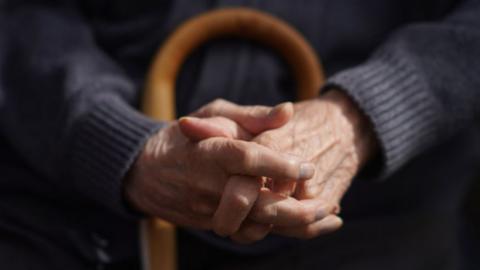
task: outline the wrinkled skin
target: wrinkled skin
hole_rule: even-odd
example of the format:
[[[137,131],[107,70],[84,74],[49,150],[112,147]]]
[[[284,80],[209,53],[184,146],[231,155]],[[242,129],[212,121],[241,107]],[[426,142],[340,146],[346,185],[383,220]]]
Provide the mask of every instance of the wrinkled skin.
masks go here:
[[[311,238],[334,230],[340,227],[342,223],[336,215],[340,210],[339,204],[357,172],[376,151],[376,142],[369,122],[358,110],[355,104],[344,94],[338,91],[331,91],[320,98],[293,104],[286,104],[280,107],[289,118],[287,123],[275,129],[260,131],[257,119],[268,113],[269,109],[261,106],[238,106],[227,101],[219,100],[205,106],[192,115],[199,117],[224,116],[223,122],[212,123],[207,119],[188,118],[181,122],[181,130],[193,141],[216,136],[221,136],[249,140],[249,136],[242,138],[229,131],[243,129],[242,134],[250,133],[253,137],[252,141],[283,154],[295,156],[314,163],[316,168],[314,177],[304,181],[278,181],[272,179],[263,184],[262,188],[256,190],[260,195],[252,194],[252,189],[241,188],[247,180],[243,179],[235,179],[227,184],[223,197],[214,217],[214,230],[221,235],[228,235],[238,242],[247,243],[260,240],[272,230],[281,235],[303,238]],[[303,219],[296,224],[290,223],[263,224],[253,221],[262,219],[258,213],[292,207],[296,202],[304,206],[295,208],[301,211]],[[250,192],[242,209],[232,203],[233,194],[242,194],[242,192]],[[308,207],[309,202],[319,210],[321,204],[330,215],[318,214],[327,218],[311,218],[315,209]],[[230,215],[232,208],[241,213],[251,211],[246,220]]]
[[[244,206],[246,201],[255,200],[259,190],[263,185],[263,176],[286,181],[287,179],[304,180],[311,178],[314,173],[314,165],[303,162],[299,159],[292,156],[282,155],[266,147],[253,142],[221,137],[207,138],[198,142],[192,142],[185,137],[180,130],[178,122],[174,121],[150,138],[130,171],[125,183],[125,191],[126,199],[137,209],[148,215],[159,217],[179,225],[193,227],[199,229],[212,229],[212,215],[217,208],[227,183],[231,181],[241,181],[246,183],[242,192],[230,198],[234,204]],[[257,221],[261,223],[276,223],[278,218],[283,218],[281,213],[259,215]],[[245,139],[247,135],[240,128],[228,131],[236,137]],[[214,118],[210,120],[214,124],[218,119]],[[274,119],[273,124],[280,125],[285,123],[276,124]],[[284,219],[291,220],[290,216]]]
[[[339,203],[354,176],[375,151],[375,141],[368,122],[345,95],[333,90],[319,99],[292,104],[288,103],[272,108],[261,106],[240,106],[221,100],[210,103],[189,117],[173,122],[150,139],[130,172],[125,185],[126,198],[135,207],[148,215],[159,217],[179,225],[203,229],[213,229],[218,235],[227,236],[240,243],[249,243],[260,240],[272,231],[278,234],[300,238],[311,238],[341,228],[342,221],[337,215],[339,211]]]

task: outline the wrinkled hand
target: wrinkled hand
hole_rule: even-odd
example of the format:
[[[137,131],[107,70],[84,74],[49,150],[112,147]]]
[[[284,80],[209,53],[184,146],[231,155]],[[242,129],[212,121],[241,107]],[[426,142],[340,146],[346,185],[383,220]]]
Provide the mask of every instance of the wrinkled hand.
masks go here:
[[[361,167],[375,151],[375,140],[369,123],[350,100],[342,92],[332,91],[320,98],[295,104],[293,117],[287,124],[276,129],[268,130],[255,137],[253,141],[285,154],[290,154],[314,162],[316,166],[316,172],[314,178],[301,182],[270,181],[266,188],[262,188],[249,217],[250,221],[246,220],[240,229],[232,234],[232,230],[238,227],[238,219],[231,223],[226,217],[231,205],[228,198],[225,194],[215,216],[223,217],[223,226],[230,229],[216,230],[221,233],[227,231],[232,238],[241,242],[248,242],[260,239],[268,233],[271,227],[260,226],[250,220],[267,221],[261,217],[267,213],[282,211],[286,208],[295,208],[301,212],[300,219],[297,226],[281,224],[275,224],[274,231],[283,235],[304,238],[310,238],[333,230],[341,226],[341,220],[333,215],[339,212],[339,202],[350,185],[351,181]],[[194,115],[200,117],[207,117],[220,115],[231,119],[253,134],[258,132],[257,125],[253,125],[257,116],[261,114],[262,106],[243,107],[224,101],[218,101],[204,107]],[[189,122],[184,122],[182,130],[188,137],[193,138],[193,134],[202,134],[203,138],[218,135],[214,128],[202,124],[202,120],[192,118]],[[331,215],[321,220],[312,218],[319,205],[325,205],[324,209],[331,209]],[[235,184],[229,184],[231,195],[242,191],[235,189]],[[307,206],[316,204],[316,209]],[[296,201],[289,196],[292,196],[300,200]]]
[[[265,176],[277,179],[307,179],[313,177],[314,169],[313,164],[301,162],[298,158],[280,154],[264,146],[251,142],[219,137],[206,139],[194,144],[183,135],[179,128],[178,122],[174,121],[150,138],[130,171],[125,183],[125,194],[127,199],[134,207],[148,215],[159,217],[176,224],[201,229],[212,229],[212,216],[229,181],[241,181],[245,190],[241,192],[249,197],[262,187],[263,183],[261,176]],[[250,135],[232,126],[228,133],[237,138],[248,139]],[[269,123],[273,127],[285,124],[275,118]],[[218,123],[222,118],[209,119],[213,126],[224,126]],[[247,199],[237,196],[238,204]],[[246,192],[253,189],[254,192]]]

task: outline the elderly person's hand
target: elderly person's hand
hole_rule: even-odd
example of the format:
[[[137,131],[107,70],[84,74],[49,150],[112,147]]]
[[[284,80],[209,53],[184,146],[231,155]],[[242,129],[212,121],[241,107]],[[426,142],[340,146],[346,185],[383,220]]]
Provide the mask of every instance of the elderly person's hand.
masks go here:
[[[253,141],[285,154],[299,156],[316,164],[316,173],[313,178],[302,182],[269,181],[266,186],[259,191],[260,194],[256,202],[249,201],[244,208],[251,209],[254,202],[255,204],[249,216],[240,229],[238,218],[232,218],[228,214],[232,204],[227,193],[237,194],[242,191],[234,187],[240,183],[229,184],[216,215],[217,234],[228,235],[240,242],[249,242],[261,239],[269,232],[272,226],[258,225],[258,223],[275,224],[273,230],[283,235],[304,238],[309,238],[334,230],[341,226],[341,220],[333,215],[339,212],[339,202],[350,185],[351,181],[363,164],[375,153],[376,145],[372,130],[367,119],[361,114],[351,100],[340,91],[331,91],[318,99],[295,103],[293,118],[285,125],[277,129],[268,130],[255,137]],[[200,109],[194,116],[200,117],[223,116],[234,121],[253,134],[260,130],[264,108],[257,106],[240,106],[224,101],[217,101]],[[191,119],[182,123],[182,130],[191,139],[199,139],[198,134],[206,138],[210,136],[218,136],[218,129],[208,125],[198,119]],[[323,210],[330,209],[331,216],[318,220],[320,205],[324,205]],[[279,219],[278,213],[283,213],[282,219]],[[291,222],[285,222],[289,214]],[[290,214],[294,211],[298,214],[295,216]],[[297,201],[289,196],[297,197]]]
[[[184,136],[179,128],[178,122],[174,121],[149,139],[130,172],[125,183],[125,192],[127,200],[136,208],[148,215],[162,218],[179,225],[192,227],[200,229],[212,229],[212,216],[217,207],[226,184],[230,180],[241,179],[248,182],[244,187],[248,189],[258,190],[263,185],[261,176],[265,176],[277,179],[288,179],[305,180],[311,178],[314,173],[314,164],[303,162],[297,158],[287,155],[281,155],[270,149],[256,143],[228,138],[211,138],[203,140],[197,143],[193,143]],[[244,140],[250,137],[240,129],[227,130],[236,137]],[[281,115],[271,119],[270,124],[273,128],[285,124]],[[213,123],[222,118],[212,118]],[[250,192],[241,191],[242,193],[254,194]],[[244,199],[239,197],[240,203]]]

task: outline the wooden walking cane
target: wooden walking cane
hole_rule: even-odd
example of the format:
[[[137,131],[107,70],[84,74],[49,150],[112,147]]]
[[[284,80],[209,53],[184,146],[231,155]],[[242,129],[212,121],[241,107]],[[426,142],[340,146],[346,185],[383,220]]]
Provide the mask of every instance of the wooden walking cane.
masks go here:
[[[316,97],[324,80],[323,70],[316,53],[300,33],[283,21],[265,13],[247,8],[226,8],[204,13],[185,22],[169,37],[155,57],[147,79],[143,102],[143,110],[145,114],[157,120],[172,120],[176,119],[175,100],[175,90],[176,78],[181,66],[192,51],[209,40],[224,37],[244,38],[258,42],[273,49],[282,55],[291,68],[297,83],[297,98],[301,100]],[[141,229],[144,270],[176,270],[176,243],[174,226],[164,221],[156,219],[144,220]]]

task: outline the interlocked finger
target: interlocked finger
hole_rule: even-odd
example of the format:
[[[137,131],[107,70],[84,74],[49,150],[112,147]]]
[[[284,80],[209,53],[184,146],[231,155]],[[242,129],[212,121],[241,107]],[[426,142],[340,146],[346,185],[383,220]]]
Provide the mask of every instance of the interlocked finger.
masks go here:
[[[249,216],[252,221],[263,224],[272,224],[275,226],[292,226],[305,225],[313,223],[324,218],[334,210],[334,205],[319,199],[298,200],[294,198],[276,193],[266,189],[262,189],[258,198]]]
[[[290,102],[280,104],[273,108],[265,106],[261,106],[257,105],[253,106],[241,106],[231,102],[222,99],[218,99],[206,105],[196,112],[192,114],[192,116],[199,117],[209,117],[220,116],[228,118],[236,122],[252,134],[257,134],[270,129],[274,129],[282,126],[289,121],[293,114],[293,106]]]
[[[315,166],[307,162],[303,162],[300,158],[279,154],[279,153],[264,146],[259,145],[253,142],[249,142],[219,138],[212,138],[200,142],[199,145],[212,143],[217,145],[209,148],[209,152],[218,164],[222,165],[229,174],[237,174],[253,176],[263,176],[272,178],[278,181],[289,179],[296,180],[306,180],[312,178],[315,172]]]
[[[273,225],[269,224],[262,224],[246,221],[241,227],[238,232],[237,232],[231,236],[231,239],[236,242],[242,244],[248,244],[259,241],[266,237],[269,234],[273,227]]]
[[[262,185],[262,181],[260,178],[237,175],[231,176],[225,186],[221,200],[213,218],[214,230],[216,233],[222,236],[228,236],[233,234],[238,231],[242,223],[248,215],[254,204],[257,198]]]
[[[274,227],[273,231],[277,234],[284,236],[293,237],[303,239],[311,239],[317,237],[321,235],[330,233],[335,231],[339,229],[343,224],[342,219],[335,215],[330,215],[325,218],[316,222],[306,225],[287,227]]]

